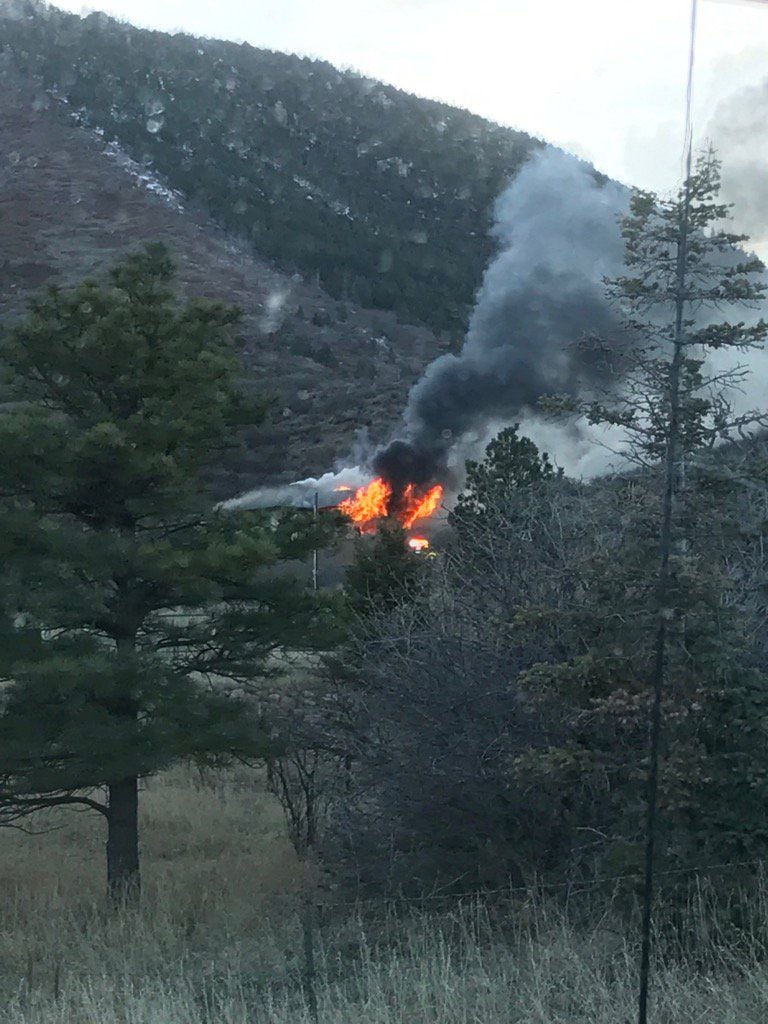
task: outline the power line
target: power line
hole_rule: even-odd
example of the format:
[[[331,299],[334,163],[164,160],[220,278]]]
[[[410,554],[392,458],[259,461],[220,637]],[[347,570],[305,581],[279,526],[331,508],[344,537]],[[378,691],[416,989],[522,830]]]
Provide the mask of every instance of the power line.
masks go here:
[[[737,6],[743,6],[747,7],[752,6],[763,6],[768,7],[768,0],[709,0],[710,3],[716,3],[724,5]]]
[[[687,81],[685,100],[685,112],[683,158],[683,176],[685,181],[690,177],[692,165],[693,129],[693,93],[695,66],[695,54],[697,31],[698,7],[698,0],[692,0],[690,23],[690,38]]]

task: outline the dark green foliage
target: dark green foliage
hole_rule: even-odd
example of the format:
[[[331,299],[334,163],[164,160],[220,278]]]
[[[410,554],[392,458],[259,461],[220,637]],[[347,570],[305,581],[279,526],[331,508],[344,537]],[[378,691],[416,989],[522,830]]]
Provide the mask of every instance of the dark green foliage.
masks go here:
[[[524,777],[535,777],[534,762],[559,789],[566,769],[571,799],[581,789],[582,815],[595,811],[595,786],[612,795],[611,829],[592,820],[588,827],[621,836],[623,844],[605,844],[632,862],[639,858],[646,776],[649,772],[649,835],[655,835],[657,852],[679,863],[711,853],[716,859],[759,848],[768,835],[763,801],[766,764],[761,743],[766,731],[768,684],[764,659],[748,635],[762,616],[733,578],[729,563],[744,556],[743,542],[733,536],[733,506],[745,481],[764,495],[764,477],[728,478],[725,460],[711,457],[708,450],[765,421],[765,413],[733,414],[728,389],[740,385],[743,371],[714,370],[707,364],[708,350],[726,348],[740,352],[765,341],[768,325],[756,316],[743,320],[743,307],[756,308],[765,295],[762,264],[735,248],[747,239],[721,229],[729,208],[719,201],[719,164],[711,150],[699,158],[695,171],[672,200],[636,191],[624,224],[626,274],[608,283],[609,294],[621,309],[633,341],[613,368],[620,375],[603,396],[576,405],[589,422],[622,428],[628,456],[646,469],[641,478],[615,484],[625,501],[615,510],[623,528],[576,572],[579,584],[568,609],[549,607],[535,619],[540,644],[547,634],[568,657],[534,666],[524,683],[541,699],[572,710],[568,744],[521,762]],[[651,712],[652,750],[645,761],[645,728]],[[729,726],[727,708],[745,724],[741,735]],[[597,359],[606,351],[600,340],[588,342]],[[654,863],[646,847],[646,871]],[[656,808],[656,764],[658,768],[658,815]],[[740,807],[737,823],[731,808]]]
[[[464,487],[450,516],[450,523],[460,532],[469,533],[496,508],[511,491],[551,477],[554,472],[547,453],[540,454],[536,446],[529,438],[519,435],[519,423],[501,431],[487,446],[484,459],[479,462],[468,460],[466,464],[466,479]]]
[[[329,367],[334,367],[338,365],[338,360],[331,347],[326,342],[313,349],[312,358],[320,364]]]
[[[37,651],[12,660],[13,684],[6,695],[0,725],[3,770],[12,780],[13,793],[26,796],[94,789],[139,775],[147,776],[192,756],[210,758],[239,749],[245,753],[257,748],[256,730],[244,718],[243,708],[223,693],[195,691],[185,671],[147,655],[144,651],[111,651],[92,637],[67,635],[56,641],[43,640],[36,629]]]
[[[362,536],[357,543],[354,562],[346,573],[346,592],[350,607],[358,614],[385,613],[404,600],[412,597],[423,574],[423,558],[409,549],[405,530],[398,522],[383,524],[374,536]]]
[[[553,495],[553,507],[539,509],[541,521],[565,530],[560,557],[547,566],[543,551],[536,557],[540,602],[521,606],[511,620],[511,637],[536,652],[534,662],[518,680],[545,721],[558,725],[545,748],[520,754],[513,775],[529,794],[536,813],[532,827],[559,833],[561,846],[571,860],[569,870],[612,874],[638,869],[641,864],[653,647],[659,600],[654,572],[658,551],[658,475],[594,484],[579,495],[581,522],[563,495]],[[737,486],[713,508],[692,483],[685,505],[697,524],[690,534],[688,552],[678,561],[670,601],[666,655],[667,680],[662,707],[664,719],[659,798],[658,856],[664,868],[683,868],[740,857],[765,855],[768,831],[764,800],[767,765],[765,740],[768,723],[768,673],[753,631],[762,628],[764,613],[752,605],[745,571],[758,554],[753,546],[731,535],[726,521],[743,497]],[[517,572],[531,572],[522,559]]]
[[[251,240],[257,252],[319,281],[336,298],[393,310],[406,322],[423,321],[438,329],[462,329],[493,244],[487,235],[492,202],[537,143],[528,136],[490,123],[465,111],[421,99],[320,62],[229,43],[140,30],[98,14],[82,18],[59,11],[17,4],[18,17],[0,16],[0,33],[21,69],[41,77],[45,87],[57,90],[85,124],[98,128],[190,199],[202,202],[223,226]]]
[[[0,443],[6,455],[0,470],[0,509],[3,563],[0,674],[4,680],[0,718],[0,816],[13,818],[49,801],[76,802],[85,798],[80,791],[108,787],[111,799],[101,807],[113,832],[113,799],[118,790],[183,758],[255,753],[263,748],[263,736],[247,705],[233,696],[223,679],[248,682],[264,670],[265,658],[279,645],[307,646],[330,640],[334,618],[312,596],[272,568],[282,557],[299,556],[328,534],[331,525],[289,514],[275,526],[259,513],[223,511],[212,506],[205,472],[235,444],[242,427],[260,421],[263,412],[244,401],[236,385],[240,365],[232,339],[238,313],[220,304],[196,301],[177,307],[170,287],[174,268],[164,248],[155,244],[113,269],[108,287],[87,282],[68,292],[52,289],[33,302],[28,317],[3,338],[0,354],[11,404],[0,414]]]

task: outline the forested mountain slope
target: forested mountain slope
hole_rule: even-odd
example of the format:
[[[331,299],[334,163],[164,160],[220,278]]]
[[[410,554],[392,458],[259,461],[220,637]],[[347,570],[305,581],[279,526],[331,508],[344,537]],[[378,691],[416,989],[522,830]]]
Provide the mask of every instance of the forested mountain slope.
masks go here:
[[[205,213],[164,192],[144,168],[130,162],[124,153],[72,119],[67,105],[57,102],[32,78],[7,70],[0,72],[0,325],[22,314],[31,291],[47,283],[70,283],[89,275],[102,279],[116,259],[147,241],[166,241],[178,263],[180,290],[236,303],[243,309],[242,341],[245,377],[250,387],[275,400],[269,423],[253,432],[247,451],[222,470],[216,489],[226,496],[257,483],[290,479],[331,468],[334,457],[346,454],[359,427],[366,426],[381,439],[400,414],[407,390],[427,362],[446,347],[428,328],[401,325],[391,312],[362,310],[350,302],[334,301],[318,286],[277,270],[271,262],[255,257],[251,247],[228,236]]]
[[[0,34],[8,60],[68,102],[83,124],[98,129],[188,198],[200,202],[220,225],[247,240],[259,254],[320,283],[334,298],[394,311],[402,321],[428,323],[433,329],[461,331],[493,245],[488,235],[492,202],[537,142],[525,134],[495,125],[466,111],[416,97],[325,63],[237,44],[141,30],[95,13],[83,19],[29,0],[0,0]]]

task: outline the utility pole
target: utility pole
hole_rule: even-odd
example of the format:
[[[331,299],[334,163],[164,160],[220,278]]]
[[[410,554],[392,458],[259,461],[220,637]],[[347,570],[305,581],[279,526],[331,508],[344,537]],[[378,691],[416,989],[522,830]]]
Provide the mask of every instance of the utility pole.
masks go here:
[[[683,163],[684,193],[677,238],[676,298],[674,345],[670,374],[670,413],[664,470],[665,479],[662,506],[658,587],[664,604],[671,585],[670,559],[671,555],[674,509],[679,482],[680,418],[680,382],[684,345],[684,312],[686,299],[687,253],[690,230],[692,155],[693,145],[692,106],[698,0],[692,0],[691,5],[689,58],[686,97]],[[661,607],[659,614],[655,644],[653,679],[653,698],[650,729],[650,748],[647,790],[640,972],[638,1002],[638,1024],[647,1024],[651,957],[658,799],[659,764],[661,755],[662,705],[666,679],[667,635],[667,608]]]
[[[318,591],[318,549],[316,545],[313,550],[313,564],[312,573],[313,591]],[[317,489],[314,493],[313,506],[313,519],[316,527],[319,513],[319,497]]]

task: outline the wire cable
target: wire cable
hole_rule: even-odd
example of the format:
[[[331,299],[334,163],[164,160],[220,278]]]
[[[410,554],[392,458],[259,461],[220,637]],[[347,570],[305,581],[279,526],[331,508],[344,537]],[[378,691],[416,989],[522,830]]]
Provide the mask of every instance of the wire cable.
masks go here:
[[[690,23],[690,38],[687,83],[686,87],[683,158],[682,164],[684,181],[690,177],[692,168],[693,131],[693,99],[695,64],[695,54],[697,31],[698,9],[698,0],[692,0]]]

